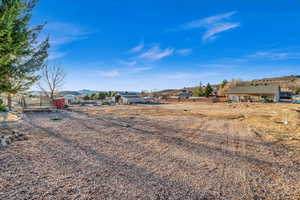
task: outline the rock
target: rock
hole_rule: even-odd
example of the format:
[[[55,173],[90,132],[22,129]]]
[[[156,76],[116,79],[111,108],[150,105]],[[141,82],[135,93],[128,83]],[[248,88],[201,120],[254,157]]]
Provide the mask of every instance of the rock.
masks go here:
[[[28,137],[23,134],[19,134],[15,136],[16,140],[19,141],[23,141],[28,140]]]
[[[21,141],[28,140],[28,137],[21,133],[17,133],[14,131],[13,130],[9,131],[5,130],[6,131],[1,131],[0,134],[0,147],[5,147],[16,141]]]
[[[1,146],[4,147],[8,146],[5,139],[3,138],[1,138],[0,141],[0,148]]]

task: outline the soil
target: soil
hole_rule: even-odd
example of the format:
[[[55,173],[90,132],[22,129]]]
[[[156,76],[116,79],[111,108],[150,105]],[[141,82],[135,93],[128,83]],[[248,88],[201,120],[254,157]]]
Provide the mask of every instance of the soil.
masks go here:
[[[192,116],[186,117],[182,115],[163,116],[128,114],[120,114],[109,112],[90,113],[91,108],[82,107],[56,113],[42,113],[26,114],[22,120],[14,123],[6,124],[2,129],[14,130],[27,136],[29,140],[16,142],[6,148],[0,149],[0,199],[151,199],[155,200],[176,199],[278,199],[300,199],[300,166],[298,158],[292,157],[283,145],[264,142],[260,136],[249,129],[220,121],[208,121],[200,116]],[[200,124],[201,128],[196,129],[186,128],[190,122]],[[217,124],[220,131],[212,128],[211,124]],[[54,117],[61,120],[52,120]]]

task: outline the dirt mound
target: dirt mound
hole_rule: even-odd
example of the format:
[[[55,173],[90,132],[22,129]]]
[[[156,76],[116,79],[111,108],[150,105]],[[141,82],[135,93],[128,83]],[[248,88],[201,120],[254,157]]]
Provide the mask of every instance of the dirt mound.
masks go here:
[[[18,121],[20,118],[16,115],[12,113],[8,112],[9,113],[5,112],[4,113],[0,113],[0,122],[3,121]]]

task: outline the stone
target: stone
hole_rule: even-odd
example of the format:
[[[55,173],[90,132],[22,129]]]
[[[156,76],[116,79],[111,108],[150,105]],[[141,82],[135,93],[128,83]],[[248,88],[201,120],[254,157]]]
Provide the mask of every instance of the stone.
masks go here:
[[[0,136],[0,147],[5,147],[16,141],[21,141],[28,140],[28,137],[21,133],[17,133],[14,131],[13,130],[9,131],[5,130],[6,131],[1,131]]]

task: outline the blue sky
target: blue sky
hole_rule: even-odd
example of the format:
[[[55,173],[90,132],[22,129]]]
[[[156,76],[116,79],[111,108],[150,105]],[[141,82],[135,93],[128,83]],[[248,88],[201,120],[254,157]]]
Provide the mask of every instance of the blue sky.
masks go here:
[[[67,78],[64,90],[77,90],[85,88],[99,90],[128,90],[132,91],[153,90],[196,86],[200,83],[217,83],[225,79],[237,78],[247,80],[258,78],[295,74],[300,74],[300,0],[244,0],[212,0],[208,1],[194,0],[84,0],[41,0],[33,14],[32,24],[48,23],[41,36],[50,35],[52,46],[50,52],[49,63],[59,64],[63,66],[67,72]]]

